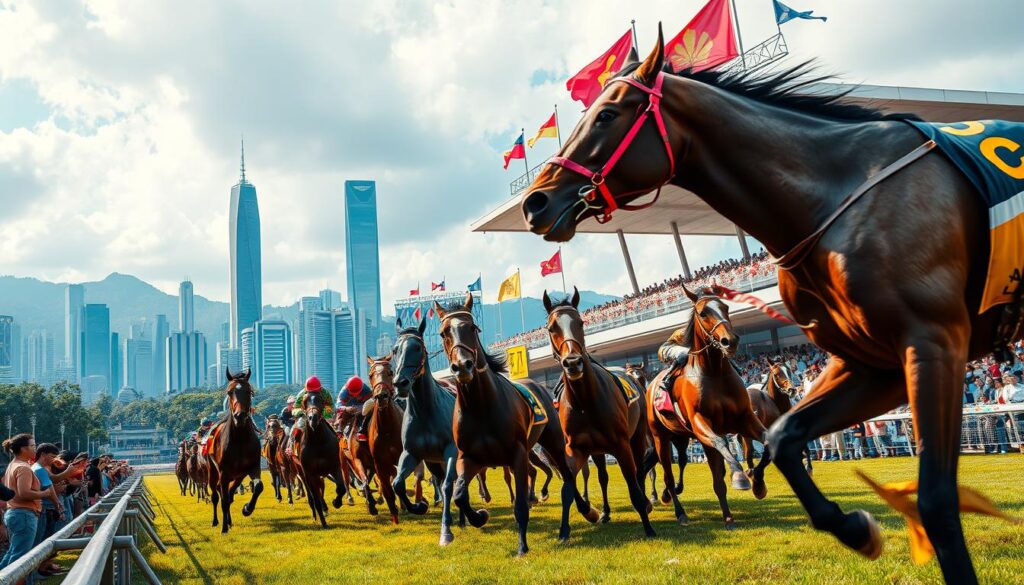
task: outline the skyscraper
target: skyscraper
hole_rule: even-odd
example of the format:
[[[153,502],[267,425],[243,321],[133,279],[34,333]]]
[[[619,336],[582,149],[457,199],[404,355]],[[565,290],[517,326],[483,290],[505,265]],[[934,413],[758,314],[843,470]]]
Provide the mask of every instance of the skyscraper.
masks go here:
[[[376,195],[375,181],[350,181],[345,181],[345,211],[346,265],[348,300],[354,312],[365,311],[366,316],[370,319],[371,326],[366,333],[372,343],[362,342],[364,346],[375,347],[381,320],[381,302]]]
[[[90,376],[102,377],[104,382],[101,386],[95,378],[91,383],[93,388],[99,391],[108,392],[118,384],[119,380],[111,377],[111,337],[109,308],[104,304],[85,304],[81,309],[78,324],[80,330],[79,337],[79,374],[81,379]]]
[[[231,343],[233,348],[239,347],[241,330],[253,326],[261,317],[262,303],[261,278],[260,223],[256,191],[253,185],[246,180],[243,143],[240,181],[231,189],[230,214],[230,275],[231,297],[230,317]]]
[[[186,333],[190,333],[195,329],[194,324],[194,313],[193,286],[190,281],[186,280],[180,283],[179,288],[179,331]]]
[[[54,349],[54,343],[53,336],[45,330],[34,330],[24,341],[23,353],[26,357],[27,368],[24,374],[25,380],[47,386],[52,385],[55,372]]]
[[[17,355],[14,344],[21,341],[15,339],[14,330],[15,326],[14,317],[6,315],[0,315],[0,383],[15,383],[16,371],[20,369],[16,359]]]
[[[358,369],[357,361],[366,361],[359,357],[358,351],[356,319],[348,306],[343,306],[339,309],[327,310],[310,307],[300,313],[300,323],[303,329],[302,343],[305,354],[302,375],[306,377],[316,375],[322,384],[333,392],[337,390],[348,378],[357,373]],[[318,297],[306,297],[304,300],[319,301]]]
[[[204,382],[208,367],[205,337],[201,332],[194,331],[188,333],[178,332],[172,333],[168,339],[166,354],[166,373],[165,392],[169,395],[201,386]]]
[[[77,368],[79,365],[80,319],[82,307],[84,306],[84,286],[80,284],[68,284],[65,293],[65,330],[64,361]]]
[[[110,355],[109,374],[108,379],[112,396],[116,396],[116,393],[122,380],[122,368],[121,347],[119,341],[119,334],[116,332],[111,332],[110,337]]]
[[[302,297],[299,301],[299,317],[296,325],[298,343],[295,347],[296,359],[296,366],[295,380],[302,382],[310,375],[310,365],[312,361],[312,355],[313,345],[309,342],[311,338],[313,316],[315,311],[319,311],[325,308],[320,297]]]
[[[169,333],[169,325],[166,316],[162,314],[158,314],[155,318],[153,329],[152,346],[152,351],[153,365],[151,369],[152,388],[155,393],[163,392],[165,388],[166,360],[166,350]]]
[[[226,370],[229,369],[234,373],[242,370],[242,366],[241,349],[233,349],[228,342],[218,342],[215,347],[216,349],[216,379],[206,381],[209,386],[217,388],[227,385]]]
[[[325,289],[320,291],[319,295],[320,297],[322,308],[327,310],[340,308],[342,304],[340,292],[329,289]]]
[[[292,356],[292,341],[291,328],[285,321],[275,320],[259,320],[253,328],[253,377],[257,386],[261,388],[276,384],[291,384],[293,379],[291,370]]]
[[[124,386],[136,389],[144,398],[159,397],[162,393],[157,391],[156,386],[153,381],[153,367],[154,361],[153,356],[152,343],[149,339],[130,338],[125,340],[124,355]]]

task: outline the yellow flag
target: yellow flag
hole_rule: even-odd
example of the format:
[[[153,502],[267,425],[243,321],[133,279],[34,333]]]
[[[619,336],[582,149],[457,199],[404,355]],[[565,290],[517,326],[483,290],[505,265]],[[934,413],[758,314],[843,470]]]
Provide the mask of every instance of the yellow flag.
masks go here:
[[[499,303],[507,299],[511,299],[520,298],[521,294],[520,289],[520,279],[518,271],[502,282],[499,289],[498,298]]]

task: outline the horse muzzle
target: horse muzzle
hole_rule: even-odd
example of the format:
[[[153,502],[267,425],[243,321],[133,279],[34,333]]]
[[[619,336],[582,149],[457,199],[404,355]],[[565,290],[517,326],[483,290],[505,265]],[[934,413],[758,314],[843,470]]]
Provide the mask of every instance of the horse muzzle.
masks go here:
[[[563,242],[571,240],[575,234],[578,221],[588,208],[575,188],[563,195],[553,195],[551,191],[538,189],[530,192],[523,198],[521,205],[521,211],[530,231],[548,241]]]
[[[403,376],[396,379],[395,384],[395,391],[397,395],[402,398],[408,398],[412,385],[412,381],[408,378]]]
[[[561,365],[566,376],[571,381],[576,381],[582,378],[584,371],[584,364],[582,356],[575,354],[571,354],[562,358]]]

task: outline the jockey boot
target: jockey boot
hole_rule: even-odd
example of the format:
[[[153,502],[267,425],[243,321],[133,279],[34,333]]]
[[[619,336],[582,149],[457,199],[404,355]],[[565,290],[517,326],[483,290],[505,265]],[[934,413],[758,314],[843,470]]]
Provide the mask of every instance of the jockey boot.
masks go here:
[[[677,370],[674,368],[663,377],[658,387],[659,390],[666,393],[671,393],[674,382],[677,377]]]
[[[360,419],[356,437],[358,441],[364,442],[368,441],[368,429],[371,416],[367,415],[361,417],[361,421]]]

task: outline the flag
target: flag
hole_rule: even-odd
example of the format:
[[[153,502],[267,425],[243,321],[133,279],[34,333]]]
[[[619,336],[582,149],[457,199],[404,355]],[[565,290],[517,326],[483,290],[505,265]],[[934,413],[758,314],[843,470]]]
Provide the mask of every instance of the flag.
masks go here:
[[[583,103],[585,107],[589,107],[598,97],[607,81],[621,69],[625,62],[633,43],[632,30],[627,30],[606,52],[582,69],[574,76],[568,80],[566,86],[571,95],[572,99]]]
[[[795,10],[776,0],[773,0],[775,15],[777,24],[780,25],[795,19],[818,19],[824,22],[827,21],[827,17],[817,16],[813,16],[813,10],[801,12]]]
[[[738,56],[737,42],[728,0],[710,0],[680,32],[665,45],[665,54],[674,71],[678,72],[685,69],[697,71],[713,68]]]
[[[561,259],[559,249],[549,260],[541,261],[540,265],[542,277],[552,274],[561,273],[562,269]]]
[[[431,306],[429,309],[428,307],[427,316],[428,320],[432,318],[433,318],[434,314],[433,308]]]
[[[482,277],[478,277],[474,282],[467,285],[467,290],[470,292],[482,292]]]
[[[503,281],[499,288],[498,299],[499,303],[507,299],[513,299],[521,297],[519,272],[518,271]]]
[[[410,289],[409,294],[409,296],[419,296],[420,292],[419,288],[419,284],[415,289]]]
[[[445,283],[443,279],[440,283],[437,283],[431,282],[431,290],[434,291],[439,291],[444,292],[445,290]]]
[[[539,139],[545,137],[550,137],[557,138],[559,137],[555,113],[553,113],[549,119],[540,127],[535,137],[531,138],[526,142],[531,149]]]
[[[413,314],[414,320],[419,321],[421,317],[422,313],[421,312],[421,307],[417,306]]]
[[[522,132],[513,145],[512,148],[504,153],[504,169],[507,169],[511,159],[525,159],[524,136]]]

